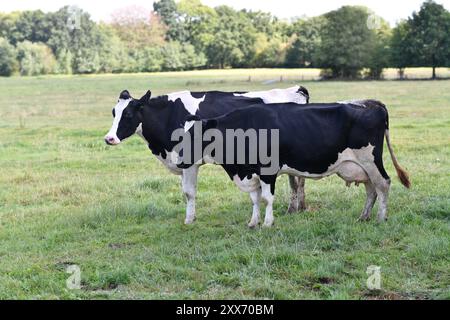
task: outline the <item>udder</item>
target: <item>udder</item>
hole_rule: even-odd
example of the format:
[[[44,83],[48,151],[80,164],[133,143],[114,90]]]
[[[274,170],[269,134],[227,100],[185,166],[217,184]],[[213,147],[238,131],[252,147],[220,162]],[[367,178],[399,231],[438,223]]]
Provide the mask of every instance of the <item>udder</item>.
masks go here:
[[[260,188],[260,182],[259,177],[255,174],[254,173],[250,179],[249,180],[246,176],[245,178],[241,180],[238,175],[233,176],[233,180],[239,189],[244,192],[251,192],[255,191]]]
[[[370,179],[369,178],[367,174],[363,168],[354,162],[346,161],[339,165],[339,167],[337,173],[337,175],[347,182],[349,184],[354,182],[358,184],[358,183],[362,183],[366,182]]]

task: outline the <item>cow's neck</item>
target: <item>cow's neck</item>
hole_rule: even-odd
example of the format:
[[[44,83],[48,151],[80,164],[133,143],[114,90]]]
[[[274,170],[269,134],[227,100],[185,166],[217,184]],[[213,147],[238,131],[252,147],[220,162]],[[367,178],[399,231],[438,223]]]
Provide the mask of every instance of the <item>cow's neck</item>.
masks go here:
[[[149,104],[143,107],[142,111],[142,134],[153,154],[161,156],[165,159],[167,151],[171,151],[177,142],[170,141],[172,133],[175,129],[183,127],[184,120],[188,114],[185,108],[178,106],[175,102],[168,101],[167,96],[162,96],[150,100]]]

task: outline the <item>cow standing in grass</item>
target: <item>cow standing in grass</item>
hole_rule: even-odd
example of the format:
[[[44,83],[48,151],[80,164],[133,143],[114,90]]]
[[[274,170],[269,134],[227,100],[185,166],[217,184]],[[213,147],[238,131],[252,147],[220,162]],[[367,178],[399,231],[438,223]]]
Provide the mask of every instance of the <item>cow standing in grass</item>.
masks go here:
[[[387,201],[391,181],[384,168],[382,155],[385,138],[395,168],[402,184],[409,189],[410,183],[407,172],[400,167],[390,144],[388,111],[384,105],[377,101],[369,100],[358,103],[309,104],[302,107],[291,104],[278,104],[269,106],[262,104],[234,111],[224,116],[212,119],[198,121],[196,117],[186,118],[189,123],[195,122],[181,140],[189,139],[189,153],[181,148],[179,166],[184,169],[183,175],[189,175],[196,163],[210,158],[225,169],[231,180],[243,191],[249,193],[253,202],[253,212],[249,227],[256,227],[259,222],[259,208],[261,199],[267,202],[264,225],[269,228],[274,222],[272,205],[274,200],[276,180],[279,175],[287,174],[304,178],[318,179],[336,174],[349,183],[364,183],[367,195],[366,203],[359,220],[368,220],[377,197],[379,202],[378,221],[387,220]],[[244,140],[244,145],[236,146],[234,132],[258,132],[254,141]],[[205,135],[220,137],[221,143],[211,148],[210,139],[205,139]],[[260,151],[268,145],[269,152],[274,161],[270,164]],[[226,162],[222,155],[229,155],[233,154]],[[196,152],[196,145],[201,147],[201,152]]]
[[[195,216],[195,203],[198,171],[201,163],[193,166],[185,173],[175,164],[172,151],[176,143],[170,139],[173,131],[183,126],[186,116],[195,115],[201,118],[210,118],[220,116],[240,108],[245,108],[258,103],[268,104],[292,102],[292,105],[309,103],[309,93],[304,87],[296,86],[288,89],[277,89],[255,92],[221,92],[217,91],[203,92],[194,92],[184,91],[152,98],[149,90],[141,99],[134,99],[127,90],[122,91],[117,104],[112,111],[114,119],[110,130],[105,137],[105,142],[109,145],[117,145],[125,139],[136,133],[143,138],[154,155],[172,172],[182,176],[183,191],[187,199],[186,217],[185,224],[193,223]],[[300,207],[304,209],[304,193],[298,186],[302,185],[301,179],[290,177],[291,193],[291,199],[289,207],[290,212],[297,211],[300,203]]]

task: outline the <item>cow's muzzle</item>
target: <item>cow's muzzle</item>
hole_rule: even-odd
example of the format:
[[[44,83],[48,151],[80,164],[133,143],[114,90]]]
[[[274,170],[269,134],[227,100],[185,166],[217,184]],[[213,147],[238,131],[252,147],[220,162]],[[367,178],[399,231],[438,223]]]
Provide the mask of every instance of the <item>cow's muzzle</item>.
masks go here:
[[[116,137],[110,136],[106,136],[104,139],[106,144],[111,145],[116,145],[120,143],[120,139],[119,141]]]

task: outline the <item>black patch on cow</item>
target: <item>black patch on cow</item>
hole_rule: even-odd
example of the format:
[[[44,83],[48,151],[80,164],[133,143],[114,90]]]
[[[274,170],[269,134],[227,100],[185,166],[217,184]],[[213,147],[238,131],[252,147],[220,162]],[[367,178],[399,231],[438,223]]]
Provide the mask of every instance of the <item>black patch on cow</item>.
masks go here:
[[[310,98],[308,90],[305,87],[301,86],[300,86],[299,90],[297,92],[303,95],[307,99],[307,103],[309,103],[309,100]]]
[[[205,92],[190,92],[193,97],[197,99],[203,98],[203,97],[205,94]]]
[[[131,96],[128,90],[123,90],[120,94],[119,99],[123,99],[126,100],[131,98]]]

